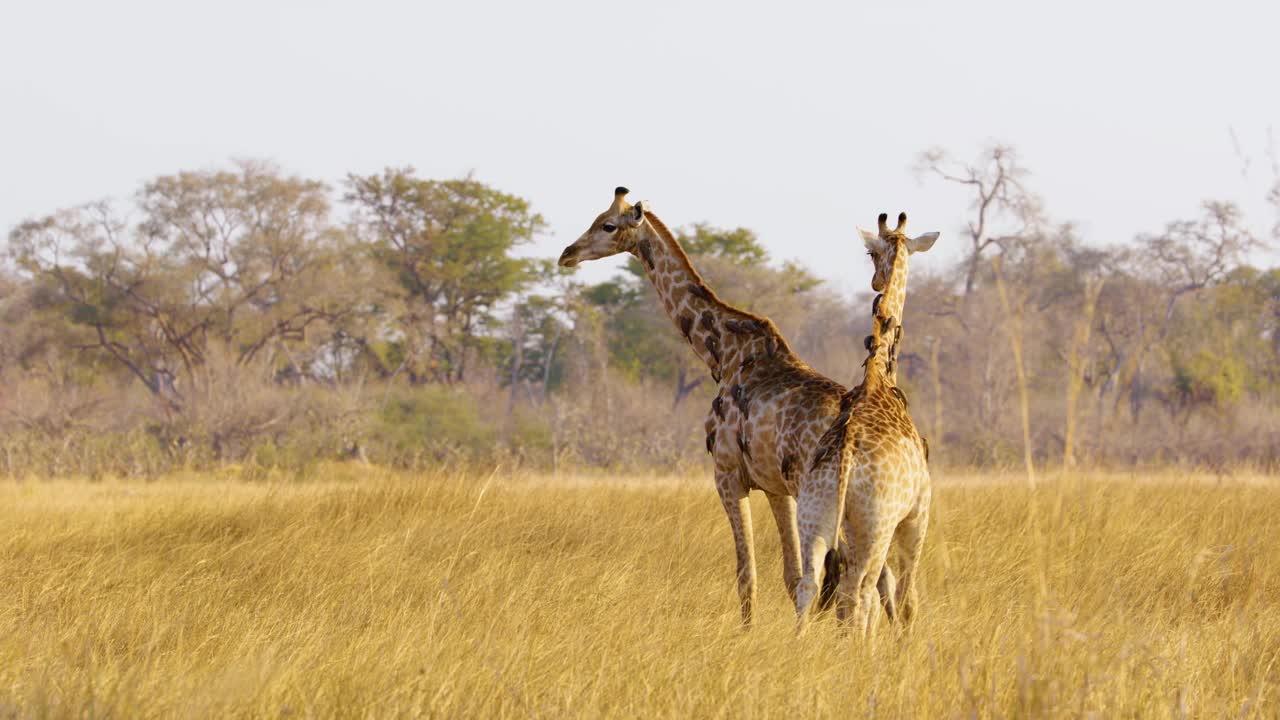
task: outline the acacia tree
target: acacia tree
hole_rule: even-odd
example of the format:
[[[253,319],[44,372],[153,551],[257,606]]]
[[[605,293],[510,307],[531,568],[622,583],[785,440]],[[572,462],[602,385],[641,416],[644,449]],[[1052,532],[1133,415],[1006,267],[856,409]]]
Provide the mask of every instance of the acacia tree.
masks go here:
[[[329,224],[327,190],[323,184],[284,175],[270,165],[242,161],[234,171],[185,172],[148,182],[136,197],[141,220],[132,224],[108,201],[61,211],[17,226],[9,236],[15,263],[41,286],[43,307],[82,329],[75,347],[106,354],[174,409],[181,405],[183,380],[190,380],[215,349],[232,357],[237,366],[247,365],[274,344],[302,341],[308,326],[351,312],[351,304],[331,279],[343,236]]]
[[[1220,283],[1241,263],[1248,252],[1259,246],[1259,242],[1243,224],[1240,210],[1232,203],[1204,202],[1200,218],[1170,222],[1161,233],[1138,236],[1138,246],[1127,255],[1128,262],[1119,265],[1119,271],[1128,276],[1128,281],[1117,285],[1116,291],[1126,293],[1122,298],[1108,293],[1100,330],[1112,347],[1114,372],[1117,383],[1116,405],[1128,397],[1131,413],[1135,419],[1140,415],[1146,392],[1144,370],[1151,350],[1165,341],[1170,331],[1180,302]]]
[[[0,377],[10,367],[17,364],[17,359],[20,354],[19,345],[24,338],[16,325],[15,319],[20,301],[20,286],[18,280],[0,268]]]
[[[348,176],[346,199],[355,206],[355,223],[364,250],[385,274],[379,308],[387,324],[360,340],[385,376],[403,372],[414,382],[457,383],[464,379],[469,361],[482,350],[484,332],[495,322],[494,306],[531,281],[531,262],[511,255],[516,246],[530,241],[545,225],[524,199],[498,191],[469,177],[457,180],[440,181],[417,178],[412,168],[388,169],[379,175]]]
[[[1273,385],[1280,385],[1280,268],[1275,268],[1262,274],[1258,286],[1263,298],[1262,325],[1262,337],[1270,339],[1271,355],[1270,362],[1264,364],[1266,374]]]
[[[1274,239],[1280,240],[1280,179],[1277,179],[1271,190],[1269,192],[1267,197],[1268,201],[1276,210],[1277,218],[1275,223],[1272,228],[1271,234]]]
[[[1207,201],[1202,205],[1203,213],[1198,219],[1170,222],[1162,233],[1138,237],[1141,248],[1138,257],[1142,267],[1149,269],[1158,285],[1168,289],[1164,312],[1158,327],[1161,335],[1166,333],[1176,305],[1183,296],[1199,291],[1220,281],[1242,261],[1247,252],[1260,246],[1259,242],[1243,224],[1240,211],[1234,203]]]
[[[1022,372],[1037,365],[1029,358],[1014,357],[1033,349],[1023,338],[1024,329],[1040,327],[1041,316],[1060,299],[1041,283],[1058,261],[1059,247],[1071,237],[1071,227],[1054,228],[1049,225],[1040,200],[1026,185],[1027,171],[1014,148],[995,143],[983,149],[972,162],[958,161],[943,149],[930,149],[918,155],[914,169],[919,178],[936,178],[962,187],[969,196],[971,212],[961,234],[968,241],[967,255],[956,271],[957,279],[947,286],[960,288],[923,304],[928,315],[916,323],[921,326],[931,317],[940,322],[933,334],[941,345],[935,357],[946,364],[948,358],[966,358],[963,364],[948,363],[946,372],[933,368],[942,379],[956,412],[972,412],[974,458],[983,462],[994,458],[1003,442],[998,426],[1015,389],[1028,380]],[[994,334],[1009,334],[1010,344],[990,342]],[[912,364],[906,364],[910,378]]]
[[[505,367],[503,375],[509,391],[508,414],[513,412],[522,388],[537,405],[545,404],[553,384],[558,382],[563,373],[561,346],[570,332],[569,322],[578,288],[570,279],[571,270],[559,267],[552,259],[534,262],[533,269],[538,286],[534,291],[519,293],[514,300],[506,330],[501,365]]]
[[[971,205],[974,215],[966,224],[966,233],[970,246],[964,274],[964,298],[968,298],[974,291],[984,254],[992,246],[1001,247],[1032,232],[1043,220],[1042,204],[1039,198],[1028,190],[1023,182],[1028,172],[1020,163],[1016,150],[1008,145],[994,144],[982,151],[975,161],[967,163],[954,160],[945,150],[934,148],[921,153],[914,166],[917,176],[932,175],[970,188],[972,195]]]

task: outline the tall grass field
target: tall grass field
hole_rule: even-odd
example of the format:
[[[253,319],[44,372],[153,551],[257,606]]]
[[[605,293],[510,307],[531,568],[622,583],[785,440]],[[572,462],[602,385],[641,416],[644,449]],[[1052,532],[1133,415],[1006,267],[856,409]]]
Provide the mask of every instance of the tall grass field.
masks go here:
[[[501,472],[412,475],[350,465],[329,467],[308,480],[245,481],[231,474],[176,476],[152,482],[33,480],[0,483],[0,717],[725,717],[1280,717],[1280,479],[1176,474],[1045,477],[1034,489],[1015,476],[942,476],[935,479],[935,507],[922,569],[921,616],[905,633],[882,618],[872,643],[856,641],[833,619],[822,619],[799,639],[782,580],[777,534],[763,496],[752,500],[761,590],[755,627],[740,627],[730,532],[709,477],[534,477]]]

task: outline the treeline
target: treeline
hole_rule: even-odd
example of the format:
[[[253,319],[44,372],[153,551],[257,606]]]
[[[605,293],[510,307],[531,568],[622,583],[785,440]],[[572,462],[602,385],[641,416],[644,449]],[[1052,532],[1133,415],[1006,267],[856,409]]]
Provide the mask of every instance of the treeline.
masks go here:
[[[531,203],[475,180],[424,180],[408,168],[348,177],[338,188],[246,161],[226,170],[183,172],[146,182],[130,200],[71,207],[11,228],[0,269],[0,473],[11,476],[140,475],[234,463],[249,472],[304,471],[317,460],[351,459],[410,466],[455,462],[678,472],[703,465],[701,419],[712,394],[711,381],[663,314],[637,263],[609,282],[588,285],[520,249],[547,229]],[[934,151],[920,156],[921,176],[961,184],[974,198],[964,234],[939,228],[968,253],[950,270],[910,278],[902,377],[915,416],[941,464],[988,466],[1021,462],[1024,443],[1018,376],[1021,365],[1032,456],[1038,464],[1272,466],[1280,444],[1280,270],[1249,267],[1249,252],[1262,244],[1231,203],[1212,202],[1139,238],[1080,238],[1072,225],[1052,221],[1010,148],[997,146],[962,164]],[[773,318],[802,356],[842,383],[856,381],[871,294],[842,298],[803,267],[774,261],[752,231],[693,224],[679,233],[695,264],[726,300]]]

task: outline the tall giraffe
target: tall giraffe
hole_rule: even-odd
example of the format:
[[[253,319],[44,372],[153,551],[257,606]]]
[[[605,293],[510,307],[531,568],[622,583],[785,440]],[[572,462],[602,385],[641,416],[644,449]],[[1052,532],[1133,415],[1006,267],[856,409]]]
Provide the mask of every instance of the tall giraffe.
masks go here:
[[[771,321],[724,303],[701,279],[673,234],[643,203],[627,204],[627,189],[619,187],[609,208],[595,219],[587,231],[563,251],[559,262],[564,267],[625,252],[637,255],[667,314],[709,370],[719,387],[705,423],[707,449],[713,455],[716,487],[732,529],[737,558],[738,591],[743,622],[750,625],[756,598],[756,571],[748,491],[758,488],[766,493],[781,537],[785,581],[789,595],[796,601],[803,571],[812,565],[812,553],[802,560],[799,531],[821,524],[827,543],[822,550],[832,546],[839,511],[831,510],[825,519],[810,518],[802,510],[797,519],[797,496],[816,492],[816,484],[829,483],[829,494],[837,490],[837,474],[810,483],[811,460],[819,438],[838,414],[845,388],[808,367],[792,350]]]
[[[894,619],[900,608],[902,621],[910,623],[918,603],[914,580],[927,529],[931,486],[927,465],[928,447],[909,416],[906,399],[896,385],[897,352],[901,336],[900,314],[904,303],[909,254],[929,250],[939,235],[931,232],[914,239],[905,236],[906,214],[902,213],[894,230],[887,229],[887,215],[880,214],[878,235],[859,229],[876,266],[873,289],[883,292],[873,304],[873,335],[866,340],[869,354],[863,383],[849,393],[850,413],[841,415],[823,440],[824,447],[840,446],[853,455],[851,476],[845,501],[845,541],[839,554],[846,571],[840,579],[841,616],[852,614],[853,622],[865,635],[877,587],[889,616]],[[900,548],[902,566],[897,588],[885,562],[892,543]]]

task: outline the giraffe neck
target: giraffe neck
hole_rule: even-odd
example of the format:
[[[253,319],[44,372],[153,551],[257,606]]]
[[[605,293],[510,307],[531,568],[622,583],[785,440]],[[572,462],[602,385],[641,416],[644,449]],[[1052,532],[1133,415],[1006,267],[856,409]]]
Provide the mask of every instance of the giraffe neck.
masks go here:
[[[717,383],[734,376],[748,363],[763,354],[773,358],[779,353],[790,354],[790,349],[770,321],[725,304],[706,284],[694,268],[676,238],[654,214],[645,213],[646,221],[639,226],[634,251],[668,315],[699,358],[708,368]]]
[[[903,312],[905,303],[909,252],[904,243],[898,242],[879,306],[879,315],[895,318],[900,327],[903,322]],[[887,382],[893,385],[897,385],[897,343],[893,342],[893,338],[887,338],[879,346],[876,353],[877,364],[883,372]],[[868,373],[870,373],[872,363],[868,362]]]
[[[877,347],[876,352],[869,354],[864,366],[864,378],[861,386],[865,396],[885,387],[891,387],[896,385],[891,376],[889,369],[887,347]]]

